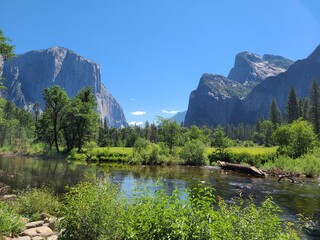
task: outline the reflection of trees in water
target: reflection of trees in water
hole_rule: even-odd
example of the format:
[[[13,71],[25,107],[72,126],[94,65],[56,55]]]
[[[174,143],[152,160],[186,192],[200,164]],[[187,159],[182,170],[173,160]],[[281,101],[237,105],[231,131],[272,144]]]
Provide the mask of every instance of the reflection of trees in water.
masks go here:
[[[12,157],[0,159],[0,170],[2,170],[2,174],[0,174],[0,181],[10,186],[14,189],[24,189],[29,186],[31,187],[48,186],[52,187],[56,192],[61,193],[65,191],[65,185],[72,186],[84,179],[92,180],[95,179],[106,179],[107,177],[112,181],[119,184],[121,188],[127,191],[132,191],[134,185],[143,187],[147,186],[151,187],[159,181],[165,189],[168,195],[176,188],[184,189],[187,188],[192,189],[196,188],[198,184],[211,186],[216,189],[214,194],[228,200],[238,196],[238,191],[242,191],[245,198],[252,195],[257,202],[262,202],[267,194],[271,195],[284,212],[293,215],[300,213],[304,213],[309,216],[319,211],[320,207],[320,192],[316,182],[306,183],[302,185],[285,182],[277,183],[276,179],[269,178],[265,179],[261,178],[254,178],[226,171],[222,171],[215,169],[211,170],[206,168],[179,166],[150,166],[115,164],[107,164],[99,166],[93,165],[81,165],[67,162],[62,160],[50,159],[44,160]]]

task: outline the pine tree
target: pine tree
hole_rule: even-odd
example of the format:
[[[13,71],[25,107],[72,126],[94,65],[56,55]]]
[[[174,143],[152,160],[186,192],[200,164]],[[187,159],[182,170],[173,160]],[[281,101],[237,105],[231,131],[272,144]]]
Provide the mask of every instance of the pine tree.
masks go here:
[[[318,84],[316,80],[313,80],[312,83],[310,91],[309,100],[309,118],[313,125],[315,133],[319,136],[320,128],[320,89]]]
[[[278,106],[275,99],[273,99],[271,104],[270,107],[269,115],[269,119],[274,125],[279,124],[283,123],[282,122],[282,114],[278,107]]]
[[[286,108],[286,119],[287,123],[291,123],[295,120],[299,118],[299,112],[298,101],[296,93],[294,87],[292,86],[290,90],[290,91]]]

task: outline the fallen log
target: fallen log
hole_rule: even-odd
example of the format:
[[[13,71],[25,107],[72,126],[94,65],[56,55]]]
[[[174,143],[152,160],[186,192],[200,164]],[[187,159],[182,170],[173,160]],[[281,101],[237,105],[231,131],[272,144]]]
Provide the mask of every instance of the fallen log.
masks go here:
[[[244,173],[251,175],[261,176],[263,177],[267,175],[261,170],[253,166],[247,166],[239,164],[235,164],[222,161],[217,161],[217,165],[223,169],[227,170],[231,170]]]

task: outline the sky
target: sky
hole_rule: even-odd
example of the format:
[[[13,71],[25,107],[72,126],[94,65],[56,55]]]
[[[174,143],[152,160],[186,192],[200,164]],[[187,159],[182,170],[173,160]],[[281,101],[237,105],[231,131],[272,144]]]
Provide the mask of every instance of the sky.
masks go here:
[[[177,112],[187,110],[190,92],[195,90],[203,73],[221,74],[227,76],[234,63],[235,55],[244,50],[262,55],[267,53],[283,56],[293,60],[306,58],[320,43],[320,0],[226,0],[222,1],[208,0],[39,0],[0,0],[0,27],[6,36],[11,38],[17,54],[57,46],[66,47],[101,65],[102,81],[123,108],[128,123],[155,122],[156,116],[171,117]]]

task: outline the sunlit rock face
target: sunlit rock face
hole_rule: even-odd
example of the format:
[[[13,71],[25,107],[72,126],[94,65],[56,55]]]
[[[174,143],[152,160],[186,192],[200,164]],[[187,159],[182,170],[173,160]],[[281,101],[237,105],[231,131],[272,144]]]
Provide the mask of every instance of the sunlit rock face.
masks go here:
[[[84,87],[90,86],[97,100],[97,111],[101,114],[101,119],[105,120],[108,125],[116,127],[126,126],[127,124],[122,108],[116,100],[108,91],[101,81],[101,76],[100,65],[93,62],[68,49],[61,47],[54,47],[44,50],[31,51],[16,57],[10,61],[4,63],[3,76],[5,79],[4,84],[8,89],[1,94],[6,98],[22,108],[31,110],[35,102],[39,102],[43,108],[44,104],[42,96],[44,88],[58,85],[66,90],[68,96],[73,97]]]
[[[267,118],[272,100],[275,99],[281,111],[284,114],[290,88],[294,87],[299,98],[307,98],[309,94],[312,80],[316,79],[320,85],[320,45],[307,58],[294,62],[290,60],[279,56],[269,55],[264,55],[263,60],[256,54],[245,52],[239,53],[236,57],[235,64],[227,78],[220,75],[204,74],[201,78],[197,89],[190,93],[188,110],[186,115],[185,122],[185,126],[196,125],[216,126],[219,124],[231,124],[248,123],[253,124],[261,117]]]
[[[219,124],[225,124],[230,123],[233,112],[234,107],[238,101],[242,99],[247,93],[248,89],[241,84],[235,81],[228,79],[221,75],[207,74],[203,74],[198,85],[197,89],[193,91],[190,95],[188,109],[185,119],[185,126],[197,125],[198,126],[207,126],[214,127]]]
[[[287,69],[280,67],[278,65],[269,63],[269,62],[264,60],[258,55],[253,53],[247,52],[242,52],[236,55],[234,67],[229,71],[228,79],[236,81],[240,83],[249,83],[247,82],[259,83],[266,79],[266,78],[271,76],[275,76],[285,71]],[[270,57],[270,59],[275,59],[275,55],[274,58]],[[265,55],[268,56],[273,56],[271,55]]]

